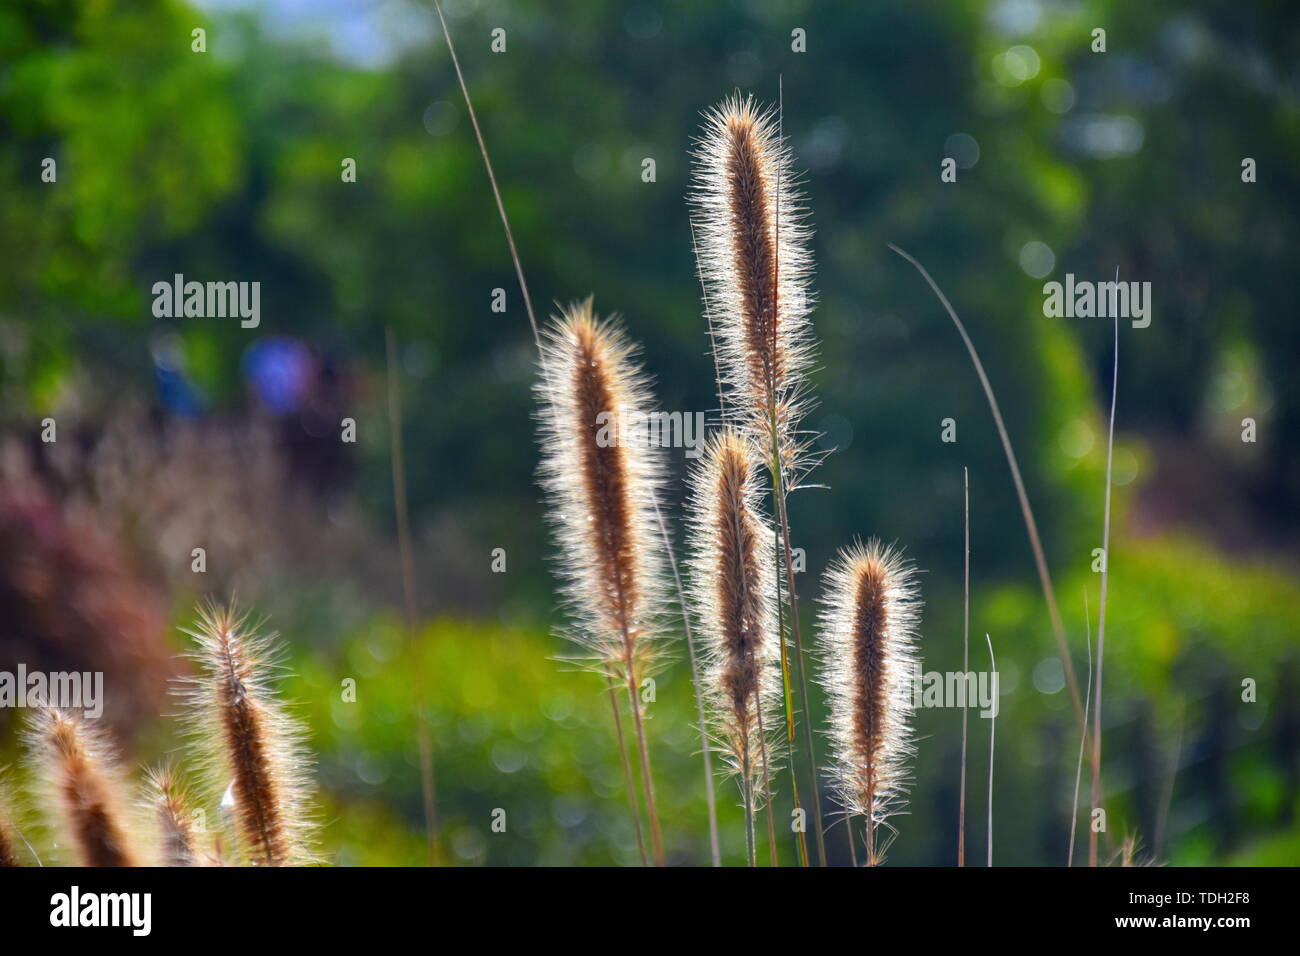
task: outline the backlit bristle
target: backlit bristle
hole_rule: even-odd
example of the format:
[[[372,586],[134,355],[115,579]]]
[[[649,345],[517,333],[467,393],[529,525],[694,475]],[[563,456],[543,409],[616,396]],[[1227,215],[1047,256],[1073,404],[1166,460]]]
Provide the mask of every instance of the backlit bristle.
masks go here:
[[[664,533],[656,500],[661,480],[661,451],[643,426],[652,414],[648,380],[635,358],[635,349],[612,319],[597,320],[590,299],[570,306],[546,328],[541,344],[539,394],[542,450],[541,481],[548,498],[549,514],[559,545],[564,594],[573,626],[565,634],[584,650],[589,665],[608,679],[620,750],[624,745],[614,685],[627,690],[656,864],[665,862],[640,696],[641,682],[657,662],[661,619],[666,603],[663,563]],[[629,798],[640,846],[645,856],[635,798]],[[631,777],[625,762],[624,777],[631,795]]]
[[[190,633],[199,646],[193,657],[201,673],[188,681],[191,731],[202,760],[213,802],[229,791],[237,846],[249,864],[267,866],[296,865],[313,862],[312,845],[314,826],[309,813],[309,760],[305,747],[305,733],[299,721],[288,714],[271,687],[277,664],[270,638],[256,636],[244,618],[232,610],[212,605],[202,611],[198,628]]]
[[[158,841],[158,864],[167,867],[187,867],[199,865],[191,812],[187,804],[184,790],[170,766],[147,772],[148,789],[146,797],[147,807],[155,823]]]
[[[764,762],[770,772],[780,724],[780,681],[774,568],[772,563],[773,531],[763,522],[759,504],[765,489],[759,484],[760,458],[750,439],[729,428],[710,438],[692,478],[690,505],[691,595],[705,649],[705,685],[711,730],[727,760],[729,770],[740,775],[757,800],[763,795]]]
[[[735,95],[704,114],[704,129],[694,153],[694,202],[698,264],[714,326],[719,373],[740,415],[740,423],[770,450],[773,442],[772,423],[786,468],[796,480],[806,464],[804,443],[797,437],[799,420],[807,409],[806,376],[813,358],[810,322],[812,261],[808,248],[810,230],[792,170],[791,152],[779,129],[779,115],[775,109],[760,109],[752,98]]]
[[[887,844],[876,840],[875,829],[902,805],[908,783],[908,761],[913,752],[910,720],[920,603],[916,594],[915,573],[896,550],[874,540],[841,551],[825,575],[820,639],[822,663],[821,682],[828,692],[836,796],[848,814],[866,816],[868,863],[879,863]]]
[[[665,602],[661,543],[654,504],[661,480],[661,456],[631,424],[652,411],[647,379],[635,359],[635,349],[613,320],[597,320],[589,300],[569,306],[546,329],[539,386],[542,457],[541,475],[559,545],[565,598],[575,626],[569,636],[589,653],[603,673],[608,669],[622,679],[642,676],[655,657],[656,619]]]
[[[71,712],[49,707],[33,709],[28,737],[29,745],[38,763],[38,779],[50,792],[49,806],[56,829],[65,834],[80,866],[95,867],[135,866],[137,861],[126,824],[115,753],[87,721]]]

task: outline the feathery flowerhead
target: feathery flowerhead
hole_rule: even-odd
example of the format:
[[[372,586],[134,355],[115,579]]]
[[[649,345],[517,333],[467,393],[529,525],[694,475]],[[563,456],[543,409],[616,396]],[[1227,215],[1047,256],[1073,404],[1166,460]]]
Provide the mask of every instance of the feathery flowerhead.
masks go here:
[[[312,843],[315,827],[310,817],[309,763],[302,724],[288,713],[272,689],[272,679],[280,665],[270,637],[257,636],[245,618],[232,609],[211,605],[203,609],[197,629],[188,632],[199,645],[193,656],[201,674],[188,680],[183,693],[189,704],[190,729],[200,755],[212,797],[230,794],[237,846],[251,864],[266,866],[297,865],[313,862]]]
[[[826,573],[821,618],[822,683],[829,698],[835,789],[839,801],[849,815],[867,815],[869,863],[879,862],[884,849],[873,840],[874,828],[900,807],[908,785],[908,760],[914,751],[910,725],[912,677],[916,663],[916,638],[920,609],[914,571],[897,550],[873,539],[865,547],[858,543],[841,551]]]
[[[726,756],[730,770],[742,776],[758,796],[757,779],[770,769],[780,726],[779,638],[776,632],[776,598],[772,554],[773,532],[763,521],[759,505],[764,491],[759,479],[761,457],[750,438],[732,428],[711,436],[693,476],[690,501],[691,595],[706,650],[705,683],[711,728]]]
[[[542,448],[541,481],[547,495],[561,556],[565,598],[575,626],[572,638],[591,654],[597,667],[621,676],[642,675],[653,660],[655,620],[664,599],[661,547],[655,501],[661,481],[661,458],[628,422],[644,421],[651,408],[648,380],[636,360],[635,349],[613,319],[597,320],[590,299],[566,308],[545,330],[538,395]]]
[[[751,97],[735,95],[704,114],[704,128],[694,153],[694,203],[698,264],[713,322],[720,374],[744,427],[761,440],[769,458],[774,438],[783,458],[783,465],[795,478],[807,468],[806,449],[797,436],[799,418],[807,410],[806,375],[814,356],[810,325],[812,260],[808,247],[810,229],[796,184],[789,147],[780,132],[778,111],[759,108]]]
[[[187,867],[199,865],[199,861],[195,845],[194,829],[183,786],[172,768],[165,766],[147,772],[146,806],[154,818],[158,839],[158,864],[169,867]]]
[[[38,777],[50,790],[49,805],[57,828],[66,835],[76,854],[78,865],[92,867],[136,866],[136,854],[130,840],[121,798],[121,784],[114,752],[95,728],[73,712],[50,707],[38,707],[32,711],[28,733],[28,745],[38,760]]]

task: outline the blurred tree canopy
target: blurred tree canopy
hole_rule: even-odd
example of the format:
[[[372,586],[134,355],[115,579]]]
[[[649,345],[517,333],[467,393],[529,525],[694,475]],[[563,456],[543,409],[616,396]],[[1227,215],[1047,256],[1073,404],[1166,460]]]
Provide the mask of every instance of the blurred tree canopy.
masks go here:
[[[926,262],[972,329],[1026,462],[1049,542],[1069,541],[1098,522],[1098,399],[1108,387],[1109,330],[1105,321],[1044,319],[1040,279],[1022,269],[1028,242],[1047,246],[1050,278],[1122,275],[1153,283],[1154,322],[1123,335],[1118,426],[1191,448],[1255,521],[1277,545],[1293,546],[1299,492],[1294,444],[1300,401],[1287,369],[1297,345],[1286,298],[1295,258],[1296,34],[1284,4],[1056,5],[1029,1],[988,4],[447,4],[539,307],[593,292],[599,309],[620,312],[643,344],[665,408],[709,409],[711,378],[684,199],[698,112],[736,87],[773,101],[779,83],[816,230],[819,429],[834,454],[821,477],[835,489],[835,507],[796,503],[804,532],[822,551],[840,527],[874,529],[921,546],[948,534],[958,502],[960,463],[971,466],[989,572],[1023,567],[1021,531],[983,397],[953,330],[916,274],[884,246],[892,240]],[[532,348],[499,225],[446,53],[423,7],[415,37],[389,36],[382,66],[355,64],[314,31],[272,33],[247,9],[211,16],[174,2],[24,2],[0,14],[0,113],[6,193],[0,304],[12,327],[3,367],[9,420],[57,405],[71,389],[71,365],[105,365],[123,382],[149,382],[150,284],[175,274],[261,280],[265,334],[293,334],[367,361],[381,355],[383,325],[393,325],[406,347],[417,511],[455,513],[485,536],[516,540],[515,509],[534,510],[527,441]],[[210,322],[178,323],[192,375],[216,404],[240,401],[237,368],[250,336]],[[1244,456],[1221,442],[1224,413],[1260,419],[1260,448]],[[490,53],[489,31],[498,21],[508,29],[508,52]],[[958,444],[937,441],[940,420],[958,418]],[[959,181],[940,182],[939,162],[955,153]],[[191,53],[191,28],[208,29],[208,53]],[[1090,51],[1092,25],[1107,29],[1107,52]],[[58,183],[41,182],[43,157],[58,161]],[[807,31],[808,52],[791,52],[792,28]],[[1257,183],[1240,181],[1247,152],[1259,168]],[[641,182],[642,158],[656,159],[656,182]],[[356,160],[357,182],[341,182],[342,159]],[[489,311],[494,289],[506,290],[507,312]],[[386,488],[379,472],[370,489],[381,504]],[[1187,514],[1213,531],[1218,515]]]

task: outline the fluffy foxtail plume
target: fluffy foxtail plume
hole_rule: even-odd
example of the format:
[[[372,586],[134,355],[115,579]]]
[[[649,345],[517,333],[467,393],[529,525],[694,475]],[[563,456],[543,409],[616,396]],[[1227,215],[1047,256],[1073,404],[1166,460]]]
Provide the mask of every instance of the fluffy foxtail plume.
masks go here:
[[[656,862],[664,860],[641,710],[640,682],[655,664],[659,614],[667,599],[656,503],[661,481],[661,457],[639,425],[652,410],[648,380],[636,361],[635,349],[613,320],[597,320],[590,299],[570,306],[545,329],[539,385],[542,456],[541,475],[560,549],[565,598],[574,626],[568,636],[585,650],[594,669],[627,687]]]
[[[763,109],[738,93],[704,114],[704,129],[694,152],[693,227],[697,258],[717,366],[724,421],[733,422],[756,441],[770,475],[773,519],[778,527],[786,594],[778,594],[778,608],[789,606],[794,667],[782,643],[780,665],[785,690],[786,742],[793,753],[797,688],[806,710],[808,698],[786,500],[788,493],[800,487],[816,462],[799,424],[809,405],[807,375],[814,349],[810,324],[812,259],[808,247],[808,216],[796,188],[789,146],[782,133],[780,107]],[[811,800],[819,864],[826,865],[812,728],[804,722],[805,745],[813,786]],[[804,866],[809,862],[807,839],[799,832],[799,853]],[[790,779],[794,807],[801,808],[797,773]],[[778,609],[778,631],[784,633],[785,624]]]
[[[184,692],[189,702],[191,728],[214,797],[229,792],[236,844],[249,864],[265,866],[296,865],[314,862],[311,844],[315,829],[309,813],[309,760],[305,745],[305,733],[299,721],[289,715],[272,690],[272,679],[279,665],[270,637],[255,636],[245,617],[228,608],[212,605],[202,610],[197,630],[188,632],[199,645],[193,656],[200,671]]]
[[[750,439],[732,428],[711,437],[693,476],[690,503],[691,595],[705,649],[705,682],[710,723],[731,772],[738,773],[746,802],[747,824],[752,827],[752,814],[770,789],[773,754],[778,737],[781,693],[771,530],[762,520],[759,503],[764,492],[759,480],[761,456]]]
[[[38,761],[38,777],[50,790],[49,804],[56,825],[74,849],[79,865],[91,867],[136,866],[136,855],[128,833],[115,754],[94,728],[72,712],[44,706],[33,711],[28,736],[29,748]]]
[[[920,607],[914,571],[897,550],[872,540],[864,548],[859,542],[839,553],[825,576],[821,622],[822,682],[827,691],[830,708],[830,735],[835,765],[832,771],[837,799],[848,814],[850,828],[854,815],[866,817],[868,866],[881,862],[889,841],[877,841],[876,830],[891,814],[900,810],[908,784],[908,760],[914,751],[909,721]]]
[[[189,867],[199,865],[192,820],[184,790],[172,768],[165,766],[147,773],[146,804],[155,821],[158,840],[158,864],[167,867]]]
[[[654,506],[661,482],[661,458],[636,428],[637,417],[652,412],[648,381],[636,360],[636,350],[613,319],[597,320],[590,299],[570,306],[545,329],[542,373],[537,389],[543,448],[541,474],[560,548],[566,603],[576,626],[571,637],[591,654],[602,673],[608,664],[619,677],[641,676],[655,655],[655,618],[665,599],[661,546]]]
[[[810,322],[812,261],[808,248],[807,214],[796,186],[789,147],[779,133],[779,115],[774,108],[760,109],[752,98],[735,95],[704,114],[704,128],[694,154],[694,219],[698,264],[713,322],[719,375],[728,387],[742,424],[760,439],[768,456],[775,440],[792,488],[805,467],[806,449],[797,437],[798,422],[806,408],[806,374],[813,357]]]

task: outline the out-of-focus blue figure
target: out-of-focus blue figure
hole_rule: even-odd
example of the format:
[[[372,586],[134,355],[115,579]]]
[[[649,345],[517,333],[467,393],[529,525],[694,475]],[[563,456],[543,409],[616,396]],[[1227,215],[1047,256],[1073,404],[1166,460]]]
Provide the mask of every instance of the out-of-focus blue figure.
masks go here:
[[[188,378],[181,339],[175,332],[158,334],[151,343],[151,353],[159,402],[168,413],[182,418],[198,418],[202,416],[206,403],[203,395]]]
[[[274,415],[283,416],[298,411],[310,392],[317,371],[315,358],[310,350],[299,341],[284,336],[259,339],[246,350],[242,363],[245,379],[253,392],[264,406]]]

